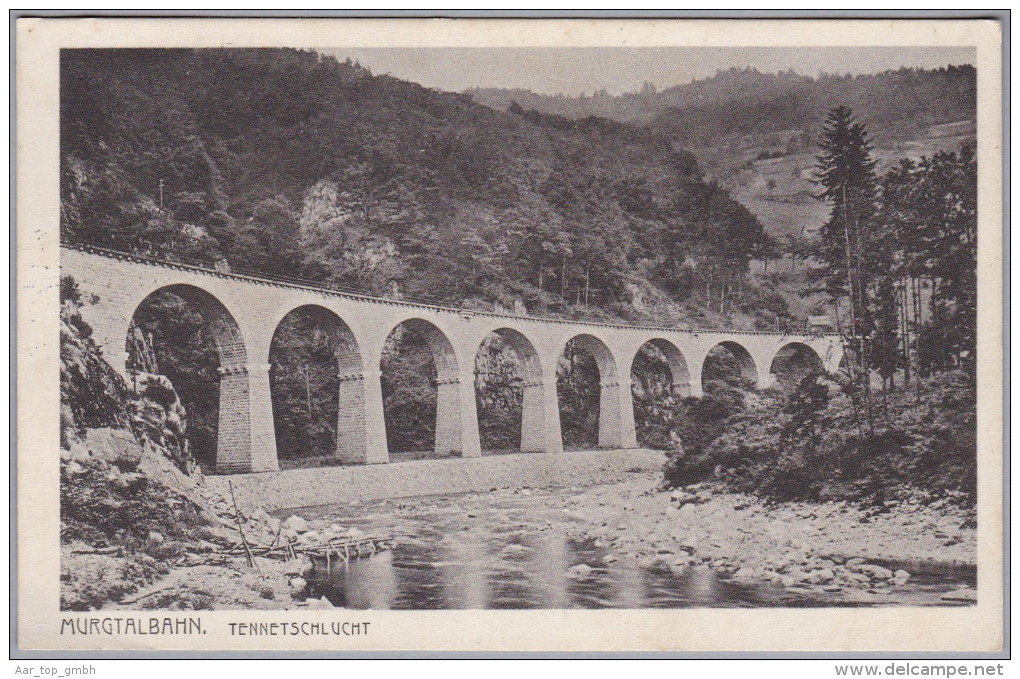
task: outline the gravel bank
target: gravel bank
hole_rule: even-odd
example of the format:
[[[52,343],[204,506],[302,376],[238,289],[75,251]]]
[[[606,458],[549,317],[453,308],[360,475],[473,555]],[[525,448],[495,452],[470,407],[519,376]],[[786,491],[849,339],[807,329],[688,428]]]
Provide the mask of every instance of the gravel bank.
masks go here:
[[[619,482],[635,471],[658,473],[666,457],[661,452],[643,449],[566,452],[551,454],[511,454],[480,458],[427,460],[379,465],[288,470],[269,473],[207,477],[208,487],[221,493],[228,493],[228,480],[241,507],[260,507],[267,511],[344,502],[488,491],[495,488],[574,486],[593,486]]]
[[[859,507],[839,502],[766,504],[755,497],[731,493],[722,487],[700,484],[677,490],[659,490],[659,471],[628,473],[623,480],[589,487],[561,487],[557,489],[503,488],[484,492],[411,498],[391,502],[353,503],[291,510],[313,534],[332,528],[329,524],[359,521],[364,530],[397,536],[397,542],[418,540],[424,525],[444,532],[438,552],[427,552],[443,564],[453,559],[443,550],[471,535],[465,548],[498,578],[515,564],[506,562],[506,550],[541,550],[542,538],[530,545],[528,537],[559,535],[575,544],[589,545],[586,560],[573,564],[562,561],[560,552],[550,552],[548,564],[560,563],[564,576],[581,583],[596,582],[610,569],[637,566],[656,579],[684,578],[711,570],[723,579],[750,586],[767,585],[785,592],[800,605],[839,605],[921,606],[973,604],[977,597],[972,581],[976,556],[976,533],[971,514],[947,504],[890,503],[881,507]],[[507,535],[515,535],[502,551],[492,552]]]
[[[704,564],[735,580],[774,582],[786,588],[825,595],[849,603],[876,603],[910,581],[910,570],[935,570],[949,566],[968,567],[976,564],[976,531],[967,513],[949,505],[926,506],[910,503],[890,504],[880,508],[860,508],[840,502],[767,505],[752,496],[736,494],[704,484],[669,492],[658,491],[659,476],[648,474],[618,483],[585,489],[576,496],[560,499],[560,506],[580,525],[588,525],[578,537],[596,540],[610,547],[615,557],[637,559],[646,567],[673,571]],[[966,589],[944,600],[971,603],[976,592]]]

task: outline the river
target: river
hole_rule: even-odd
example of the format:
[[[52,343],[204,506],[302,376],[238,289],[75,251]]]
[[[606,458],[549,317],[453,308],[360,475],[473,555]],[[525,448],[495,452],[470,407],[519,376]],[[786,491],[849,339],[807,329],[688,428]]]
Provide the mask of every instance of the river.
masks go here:
[[[578,539],[577,518],[559,509],[556,496],[570,491],[556,490],[512,495],[496,493],[394,500],[350,505],[304,508],[297,512],[309,519],[355,527],[367,534],[393,536],[397,542],[392,549],[349,562],[318,563],[308,579],[307,597],[325,597],[337,606],[356,609],[678,608],[690,607],[803,607],[864,605],[946,605],[940,594],[975,584],[974,568],[912,568],[911,582],[881,596],[852,602],[817,591],[791,590],[772,583],[726,580],[704,565],[693,565],[677,572],[642,565],[630,555],[617,556],[601,541]]]

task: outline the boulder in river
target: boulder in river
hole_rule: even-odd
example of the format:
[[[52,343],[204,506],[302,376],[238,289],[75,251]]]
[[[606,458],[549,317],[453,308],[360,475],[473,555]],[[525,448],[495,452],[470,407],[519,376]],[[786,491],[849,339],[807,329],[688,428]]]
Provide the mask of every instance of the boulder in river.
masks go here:
[[[739,580],[754,580],[758,579],[759,575],[753,568],[744,566],[740,568],[733,574],[733,578]]]
[[[324,595],[319,599],[307,599],[306,602],[309,610],[333,610],[336,608]]]
[[[870,578],[867,574],[845,570],[842,575],[843,579],[849,583],[852,583],[862,585],[868,585],[870,582]]]
[[[814,584],[821,584],[831,582],[834,578],[834,574],[831,568],[823,568],[819,569],[813,570],[808,573],[808,580]]]
[[[883,567],[871,564],[861,564],[853,567],[854,570],[864,573],[873,579],[880,580],[888,580],[894,577],[893,571]]]
[[[318,532],[313,530],[310,530],[300,535],[299,540],[303,544],[309,546],[317,546],[320,542],[320,536]]]
[[[295,515],[288,518],[285,523],[286,527],[297,533],[303,533],[309,530],[308,524],[306,520],[300,516]]]
[[[501,550],[501,554],[505,557],[511,558],[523,556],[531,551],[531,549],[523,545],[514,543],[509,543]]]
[[[796,583],[806,583],[811,581],[811,576],[806,572],[798,567],[788,568],[786,574]]]
[[[567,571],[568,576],[576,578],[580,578],[587,577],[593,570],[589,565],[581,563],[570,567]]]
[[[668,559],[661,557],[647,557],[641,560],[640,565],[645,570],[658,573],[674,573],[678,570],[682,570],[686,565],[674,566],[673,559]]]
[[[680,507],[689,504],[697,504],[705,501],[699,497],[699,496],[681,489],[675,489],[670,495],[670,501]]]
[[[889,579],[890,584],[894,585],[899,586],[905,585],[909,580],[911,576],[910,573],[901,569],[896,571],[891,579]]]

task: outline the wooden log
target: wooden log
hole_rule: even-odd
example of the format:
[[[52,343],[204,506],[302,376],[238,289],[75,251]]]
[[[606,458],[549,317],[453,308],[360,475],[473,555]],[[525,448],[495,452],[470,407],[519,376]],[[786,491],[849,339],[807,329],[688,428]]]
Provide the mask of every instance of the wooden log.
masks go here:
[[[231,481],[228,479],[228,487],[230,491],[235,513],[235,518],[242,543],[244,548],[247,561],[249,567],[253,567],[262,575],[261,570],[258,566],[255,560],[242,528],[240,518],[241,513],[238,509]]]

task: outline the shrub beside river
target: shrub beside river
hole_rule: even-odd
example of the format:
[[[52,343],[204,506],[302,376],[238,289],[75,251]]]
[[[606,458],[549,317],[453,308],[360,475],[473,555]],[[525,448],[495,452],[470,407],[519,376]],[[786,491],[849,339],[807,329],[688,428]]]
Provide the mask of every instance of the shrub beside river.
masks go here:
[[[845,382],[810,374],[791,390],[743,391],[717,381],[709,384],[703,399],[687,399],[673,415],[673,449],[665,469],[665,482],[676,487],[710,480],[736,491],[755,494],[769,501],[849,501],[872,505],[909,499],[923,504],[944,501],[973,510],[976,493],[976,395],[973,377],[961,371],[942,373],[907,388],[854,397]]]

